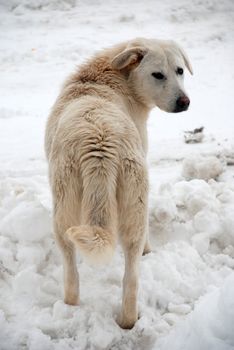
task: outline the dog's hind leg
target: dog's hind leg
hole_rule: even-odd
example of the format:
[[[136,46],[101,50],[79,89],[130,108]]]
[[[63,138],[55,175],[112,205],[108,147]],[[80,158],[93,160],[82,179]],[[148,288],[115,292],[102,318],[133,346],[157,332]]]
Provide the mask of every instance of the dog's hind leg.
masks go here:
[[[57,243],[62,253],[63,259],[64,281],[64,303],[72,305],[77,305],[79,302],[79,278],[78,271],[76,265],[76,254],[74,244],[67,239],[65,235],[66,229],[71,225],[65,225],[64,222],[62,213],[56,212],[54,219],[54,229]],[[61,208],[58,210],[60,211],[63,209]]]
[[[132,328],[137,320],[138,318],[137,296],[138,292],[138,286],[139,264],[141,256],[143,252],[146,238],[147,220],[147,202],[148,182],[146,169],[144,165],[134,161],[125,161],[122,186],[121,184],[118,198],[120,225],[120,236],[125,258],[125,271],[123,281],[123,289],[122,308],[120,318],[118,323],[123,328]]]
[[[138,286],[139,264],[143,249],[143,240],[139,240],[134,242],[131,241],[122,243],[125,259],[125,271],[123,280],[123,284],[122,307],[121,314],[118,322],[121,327],[125,329],[129,329],[133,327],[138,318],[138,309],[137,304]]]
[[[82,183],[77,175],[69,171],[69,181],[64,175],[64,170],[61,166],[56,168],[54,165],[53,172],[53,177],[51,177],[54,203],[53,217],[55,238],[62,254],[63,260],[64,282],[64,302],[71,305],[77,305],[79,302],[79,277],[76,264],[76,252],[75,245],[67,238],[66,233],[67,229],[73,225],[79,224],[80,220],[81,189]]]

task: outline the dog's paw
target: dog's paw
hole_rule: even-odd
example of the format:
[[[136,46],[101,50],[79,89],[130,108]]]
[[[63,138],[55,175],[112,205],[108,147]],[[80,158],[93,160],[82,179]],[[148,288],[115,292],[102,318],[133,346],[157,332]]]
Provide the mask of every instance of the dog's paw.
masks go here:
[[[79,304],[79,298],[78,294],[69,294],[71,295],[66,295],[64,298],[64,303],[66,304],[75,306]]]
[[[118,317],[116,321],[119,326],[123,329],[131,329],[133,328],[135,324],[138,319],[138,317],[126,318],[128,317],[119,316],[121,317]]]

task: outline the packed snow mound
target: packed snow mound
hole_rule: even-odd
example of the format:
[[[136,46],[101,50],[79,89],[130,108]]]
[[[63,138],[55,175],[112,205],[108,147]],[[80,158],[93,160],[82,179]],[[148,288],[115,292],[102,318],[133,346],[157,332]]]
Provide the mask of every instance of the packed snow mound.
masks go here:
[[[226,247],[234,245],[234,221],[232,213],[234,210],[234,186],[212,180],[206,181],[198,179],[188,181],[179,181],[173,184],[161,185],[157,196],[156,194],[151,209],[150,220],[157,233],[157,241],[162,240],[162,241],[182,239],[192,242],[191,243],[201,255],[209,250],[215,252],[222,252]]]
[[[224,166],[222,162],[217,157],[213,156],[203,156],[195,155],[197,156],[192,156],[188,158],[184,159],[183,164],[182,174],[187,180],[192,179],[205,179],[203,180],[215,179],[220,175],[221,175],[224,170]]]
[[[168,338],[163,340],[160,345],[160,340],[154,350],[166,350],[170,349],[177,350],[187,349],[192,350],[210,350],[234,350],[234,334],[233,330],[234,312],[234,273],[232,273],[226,280],[223,286],[219,289],[215,288],[214,290],[203,297],[202,296],[196,304],[194,311],[189,315],[187,319],[179,323],[171,333]]]
[[[118,248],[112,262],[103,268],[91,268],[78,257],[78,265],[81,281],[81,304],[76,307],[65,305],[62,300],[62,259],[57,250],[52,233],[49,188],[45,177],[35,177],[18,179],[8,178],[2,185],[0,193],[0,211],[2,215],[0,230],[0,289],[1,293],[0,308],[0,328],[1,350],[15,350],[26,348],[31,350],[48,349],[71,349],[75,347],[80,350],[91,349],[105,349],[113,346],[117,349],[152,349],[160,337],[164,337],[174,325],[190,314],[197,300],[212,288],[217,287],[217,293],[224,296],[228,291],[229,283],[224,291],[219,292],[220,287],[228,276],[233,273],[234,263],[234,223],[233,219],[234,201],[234,186],[227,183],[199,180],[186,181],[182,180],[164,184],[154,193],[150,215],[151,222],[150,226],[153,252],[143,257],[141,263],[139,301],[140,317],[133,330],[127,332],[120,329],[115,321],[120,309],[124,263],[122,251]],[[195,325],[205,321],[201,303],[201,310],[197,306],[187,322]],[[221,339],[226,333],[226,338],[231,341],[227,328],[225,333],[220,329],[218,318],[212,329],[219,329]],[[223,316],[227,322],[234,322],[232,312],[226,320],[226,313],[229,307],[224,305]],[[222,299],[214,297],[211,307],[218,308]],[[210,327],[208,319],[206,325]]]

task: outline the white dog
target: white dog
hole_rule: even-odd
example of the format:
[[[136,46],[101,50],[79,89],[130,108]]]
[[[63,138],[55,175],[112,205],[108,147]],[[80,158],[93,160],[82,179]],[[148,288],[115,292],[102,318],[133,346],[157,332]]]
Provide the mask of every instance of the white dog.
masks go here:
[[[142,254],[150,251],[148,236],[148,180],[146,164],[147,142],[146,123],[150,109],[156,106],[167,112],[179,112],[187,110],[190,102],[183,88],[184,66],[192,73],[192,69],[186,54],[176,43],[169,41],[152,40],[140,38],[114,46],[99,53],[70,76],[65,83],[52,111],[47,124],[45,145],[49,166],[49,174],[53,197],[54,231],[64,259],[64,272],[65,302],[74,305],[79,304],[79,281],[75,256],[75,246],[88,259],[94,262],[106,262],[111,258],[118,239],[122,245],[125,257],[125,272],[123,282],[123,297],[121,314],[118,322],[122,328],[132,328],[138,318],[137,303],[139,261]]]

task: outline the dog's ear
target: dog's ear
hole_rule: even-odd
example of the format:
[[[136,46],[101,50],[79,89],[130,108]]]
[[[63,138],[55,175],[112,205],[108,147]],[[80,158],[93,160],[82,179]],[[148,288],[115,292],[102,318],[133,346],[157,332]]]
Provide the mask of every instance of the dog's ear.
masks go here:
[[[182,47],[180,45],[176,44],[176,45],[180,52],[184,60],[185,65],[186,67],[189,71],[191,75],[193,75],[193,71],[192,66],[188,57],[186,53]]]
[[[143,58],[147,52],[147,50],[143,47],[133,47],[125,50],[113,58],[112,62],[111,63],[112,67],[117,70],[129,69],[129,70],[134,68],[138,66]]]

